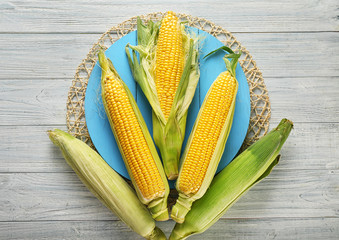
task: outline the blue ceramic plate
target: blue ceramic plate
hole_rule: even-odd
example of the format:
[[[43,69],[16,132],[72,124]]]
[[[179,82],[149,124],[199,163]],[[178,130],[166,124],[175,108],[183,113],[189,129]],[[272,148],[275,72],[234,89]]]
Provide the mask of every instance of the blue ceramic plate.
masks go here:
[[[102,104],[100,84],[101,76],[101,70],[99,64],[96,64],[89,79],[85,99],[85,115],[87,127],[92,141],[96,149],[107,163],[116,171],[126,178],[130,179],[112,132]],[[225,53],[221,51],[205,59],[202,58],[210,52],[223,45],[219,40],[204,31],[193,28],[190,29],[205,38],[200,47],[200,80],[194,97],[188,113],[185,142],[184,140],[183,150],[192,128],[200,107],[209,88],[212,83],[220,73],[226,70],[225,64],[222,58]],[[217,173],[230,163],[239,150],[245,138],[249,124],[250,116],[250,98],[248,84],[244,72],[238,63],[236,71],[236,77],[239,84],[232,127],[226,145],[225,150],[217,170]],[[117,41],[109,48],[105,52],[107,57],[111,59],[118,73],[129,88],[134,96],[152,136],[152,127],[151,108],[142,92],[133,79],[125,52],[125,47],[127,43],[137,46],[137,39],[136,30],[123,37]],[[173,188],[173,182],[169,183]]]

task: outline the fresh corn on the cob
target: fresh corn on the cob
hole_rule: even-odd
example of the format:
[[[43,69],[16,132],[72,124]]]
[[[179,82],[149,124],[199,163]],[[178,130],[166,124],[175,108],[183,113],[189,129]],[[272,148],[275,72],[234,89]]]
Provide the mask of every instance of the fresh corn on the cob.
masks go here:
[[[236,95],[238,88],[238,83],[235,77],[235,68],[241,53],[235,55],[232,50],[228,49],[233,55],[232,63],[226,71],[221,73],[212,84],[204,100],[189,138],[182,158],[182,162],[180,172],[176,184],[176,188],[179,194],[176,204],[173,206],[171,216],[176,222],[183,222],[185,217],[193,202],[203,196],[210,184],[213,178],[220,160],[224,151],[225,145],[232,125],[235,106]],[[229,61],[226,57],[225,60],[228,66]]]
[[[126,53],[128,57],[130,66],[135,79],[137,81],[153,109],[153,134],[154,140],[160,151],[166,175],[171,180],[176,179],[178,174],[178,166],[180,157],[181,149],[185,134],[186,121],[188,108],[193,98],[200,74],[198,64],[197,37],[191,37],[185,30],[185,26],[181,24],[175,14],[171,11],[162,19],[159,31],[159,23],[154,23],[150,21],[147,26],[143,25],[139,18],[137,24],[138,46],[126,45]],[[136,51],[139,52],[139,62],[136,55]],[[132,57],[128,48],[132,49],[133,56]]]
[[[174,240],[185,239],[191,235],[204,232],[220,218],[239,198],[258,182],[267,176],[278,162],[280,157],[279,153],[290,132],[293,127],[293,123],[287,119],[283,119],[276,128],[248,148],[237,157],[214,178],[209,188],[203,197],[195,202],[182,224],[176,224],[170,236],[170,240]]]
[[[157,152],[142,116],[134,99],[128,88],[120,78],[110,61],[106,57],[102,49],[99,53],[99,62],[102,69],[102,96],[104,107],[123,158],[127,169],[138,196],[142,203],[146,204],[150,210],[155,220],[164,221],[168,219],[167,200],[169,192],[169,188],[167,180]]]
[[[184,54],[183,39],[180,24],[177,17],[173,12],[169,11],[166,16],[162,19],[156,49],[155,82],[161,108],[165,116],[166,120],[168,119],[172,106],[175,94],[184,69],[184,61],[185,57]]]
[[[126,224],[134,231],[147,239],[166,239],[166,236],[155,226],[155,222],[146,208],[138,199],[133,190],[121,176],[117,173],[102,159],[100,155],[86,144],[80,140],[63,131],[56,129],[57,130],[47,132],[52,142],[60,148],[66,161],[73,169],[80,179],[97,198],[109,209],[114,213]]]

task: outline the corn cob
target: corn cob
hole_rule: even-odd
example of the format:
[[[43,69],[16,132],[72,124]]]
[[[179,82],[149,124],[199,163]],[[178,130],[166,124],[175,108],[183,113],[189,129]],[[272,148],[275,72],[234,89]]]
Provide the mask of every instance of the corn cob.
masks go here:
[[[110,61],[105,56],[102,50],[99,53],[99,60],[102,71],[102,96],[104,107],[123,158],[127,169],[138,196],[141,202],[147,205],[155,220],[164,221],[168,219],[167,200],[169,189],[168,183],[155,147],[146,125],[135,101],[128,88],[120,78]]]
[[[161,26],[159,31],[159,23],[154,23],[150,21],[147,26],[143,25],[139,18],[137,24],[138,46],[126,45],[126,52],[133,75],[147,98],[153,110],[152,118],[153,120],[153,134],[154,140],[160,151],[166,175],[171,180],[176,179],[178,174],[178,166],[180,157],[181,149],[185,134],[186,121],[188,108],[193,98],[200,74],[198,64],[198,53],[197,46],[198,38],[192,38],[185,30],[185,26],[179,23],[178,19],[173,12],[168,12],[161,22]],[[135,52],[139,52],[140,64]],[[132,49],[133,57],[132,57],[128,48]]]
[[[155,80],[156,87],[162,111],[164,114],[167,121],[169,116],[176,91],[183,72],[184,66],[184,54],[182,34],[181,32],[180,25],[176,16],[173,12],[169,11],[166,16],[162,19],[156,50],[156,57]]]
[[[80,179],[95,196],[109,209],[114,213],[126,224],[134,231],[147,239],[166,239],[166,236],[155,226],[155,222],[146,208],[138,199],[133,190],[121,176],[117,173],[103,160],[99,154],[92,149],[86,144],[80,140],[75,138],[69,134],[57,129],[56,130],[47,132],[52,142],[60,148],[66,161],[73,169]]]
[[[280,157],[279,153],[290,132],[293,127],[293,123],[286,119],[282,119],[278,126],[265,136],[252,145],[238,156],[215,177],[205,195],[194,203],[191,210],[187,215],[183,224],[176,224],[170,236],[170,240],[174,240],[185,239],[191,235],[204,232],[220,218],[239,198],[258,182],[267,176],[278,162]]]
[[[242,53],[236,54],[230,49],[226,49],[232,53],[232,65],[225,56],[225,62],[229,65],[228,70],[220,74],[213,83],[208,92],[200,109],[194,126],[187,143],[182,159],[182,163],[179,175],[176,184],[176,188],[179,194],[176,204],[173,206],[171,216],[176,222],[183,222],[186,214],[190,209],[192,203],[197,199],[203,196],[213,178],[224,150],[225,146],[232,124],[234,112],[236,96],[238,88],[238,83],[235,77],[235,68],[237,64],[237,60]]]

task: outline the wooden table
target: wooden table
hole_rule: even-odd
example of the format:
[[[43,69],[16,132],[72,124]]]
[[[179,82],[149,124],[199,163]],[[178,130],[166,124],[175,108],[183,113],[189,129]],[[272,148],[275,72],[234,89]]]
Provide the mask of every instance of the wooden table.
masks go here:
[[[133,16],[158,11],[171,10],[205,18],[230,31],[250,52],[262,71],[269,92],[272,108],[271,129],[284,117],[294,120],[295,127],[283,148],[281,161],[269,177],[257,185],[235,204],[216,224],[203,234],[191,238],[194,239],[338,239],[339,235],[339,39],[339,4],[337,0],[317,1],[313,0],[241,1],[216,0],[212,1],[106,1],[41,1],[15,1],[5,0],[0,3],[0,151],[0,239],[141,239],[105,208],[82,184],[63,159],[58,149],[51,144],[45,130],[56,128],[65,129],[66,98],[76,68],[90,48],[107,29]],[[173,220],[158,224],[168,236],[174,224]]]

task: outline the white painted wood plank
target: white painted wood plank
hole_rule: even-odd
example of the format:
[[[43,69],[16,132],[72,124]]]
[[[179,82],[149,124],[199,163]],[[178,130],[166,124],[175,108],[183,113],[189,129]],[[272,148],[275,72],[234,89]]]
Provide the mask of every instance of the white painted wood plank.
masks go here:
[[[69,239],[91,240],[95,239],[124,240],[138,240],[145,239],[135,233],[122,222],[120,221],[101,221],[90,219],[87,221],[52,221],[30,222],[0,222],[0,239],[17,240],[27,240],[48,239],[52,240]]]
[[[250,52],[258,67],[262,72],[264,78],[269,77],[310,77],[339,76],[338,71],[339,41],[339,32],[333,33],[271,33],[261,34],[257,33],[249,34],[234,34],[237,39]]]
[[[339,94],[339,60],[339,8],[336,0],[318,1],[232,1],[168,1],[158,2],[151,0],[140,2],[129,0],[117,3],[105,0],[98,2],[57,0],[52,3],[44,1],[7,1],[0,2],[0,140],[0,239],[140,239],[112,214],[84,187],[64,161],[58,149],[49,141],[45,131],[56,126],[65,129],[66,95],[76,68],[102,33],[112,26],[138,14],[171,9],[206,18],[227,29],[249,50],[263,73],[270,96],[272,107],[271,129],[281,118],[287,117],[295,122],[295,127],[283,148],[281,161],[269,177],[249,191],[223,218],[204,234],[191,238],[193,239],[337,239],[339,235],[339,171],[339,134],[338,110]],[[168,236],[173,226],[173,221],[158,224]]]
[[[66,124],[66,104],[68,92],[71,85],[71,79],[27,79],[25,80],[0,80],[0,125],[62,125]],[[339,77],[308,77],[303,78],[266,78],[265,82],[268,90],[271,103],[272,114],[271,121],[278,122],[283,118],[288,118],[295,122],[338,122],[339,116],[338,102],[339,100]]]
[[[0,40],[0,56],[4,56],[0,60],[0,79],[35,79],[39,81],[42,78],[46,79],[63,78],[73,78],[77,67],[86,56],[91,47],[100,38],[101,34],[29,34],[2,34]]]
[[[339,70],[337,62],[339,62],[339,32],[331,32],[327,33],[238,33],[234,35],[249,51],[256,62],[264,77],[308,77],[339,76]],[[7,79],[34,79],[73,78],[76,68],[86,56],[89,50],[92,46],[99,38],[101,34],[2,34],[0,40],[0,62],[0,80]]]
[[[7,174],[1,173],[0,178],[0,201],[1,205],[0,212],[0,221],[42,221],[55,220],[62,221],[95,219],[100,220],[118,219],[106,209],[86,188],[78,179],[74,173],[23,173]],[[339,190],[338,192],[339,170],[292,170],[274,169],[270,176],[258,184],[239,200],[223,217],[228,218],[300,218],[339,217],[338,206]]]
[[[271,219],[222,219],[220,220],[204,233],[197,235],[193,235],[190,239],[194,240],[213,239],[217,240],[226,239],[236,239],[241,240],[246,239],[251,240],[256,239],[260,240],[265,239],[278,239],[282,240],[301,239],[307,240],[314,239],[337,239],[339,230],[338,227],[338,219],[320,219],[316,218],[300,219],[288,218],[284,219],[278,218],[273,218]]]
[[[47,130],[55,128],[56,126],[0,126],[0,137],[1,141],[0,150],[0,173],[31,172],[70,172],[72,171],[65,162],[59,150],[50,141],[46,133]],[[281,152],[282,158],[276,169],[296,170],[300,171],[305,170],[339,170],[339,164],[338,160],[339,156],[339,123],[295,123],[295,127],[292,131]],[[66,130],[66,126],[57,126],[63,130]],[[271,128],[275,127],[277,123],[271,123]]]
[[[1,2],[0,9],[2,16],[2,25],[1,32],[100,32],[104,32],[110,27],[126,20],[134,16],[154,12],[171,10],[205,18],[234,32],[249,32],[308,31],[339,31],[338,20],[339,11],[335,0],[319,1],[314,0],[310,1],[301,0],[297,1],[290,0],[286,1],[267,1],[263,0],[257,1],[248,1],[216,0],[211,2],[205,1],[163,1],[161,2],[153,0],[143,1],[128,0],[124,1],[82,1],[78,0],[69,2],[64,0],[53,1],[53,6],[47,1],[8,1]]]
[[[204,233],[192,236],[190,239],[213,239],[217,240],[224,239],[237,239],[241,240],[246,239],[256,239],[260,240],[265,239],[279,239],[283,240],[298,239],[318,239],[335,240],[339,234],[338,222],[338,218],[289,218],[285,219],[277,218],[269,219],[221,219]],[[127,239],[125,240],[144,239],[136,234],[120,221],[97,221],[90,220],[86,221],[49,221],[27,222],[0,222],[0,239],[7,239],[15,240],[46,239],[54,240],[64,239],[80,239],[84,240],[101,239],[113,240]],[[174,225],[174,221],[156,223],[165,233],[168,238]]]
[[[62,156],[60,150],[55,147],[50,140],[46,132],[51,129],[58,128],[62,130],[67,131],[66,125],[62,126],[0,126],[0,137],[1,141],[0,150],[0,172],[13,172],[11,173],[20,172],[71,172],[72,170],[66,163]]]
[[[339,98],[339,77],[334,77],[330,78],[326,77],[315,77],[294,78],[265,78],[265,83],[268,90],[271,106],[272,113],[271,118],[271,122],[278,122],[282,118],[288,118],[295,122],[316,122],[320,123],[325,122],[338,122],[339,116],[339,110],[338,106]]]
[[[44,124],[66,124],[66,103],[69,89],[71,85],[71,80],[61,79],[35,80],[27,79],[25,80],[6,80],[0,81],[0,125],[16,125],[21,124],[21,125]]]

